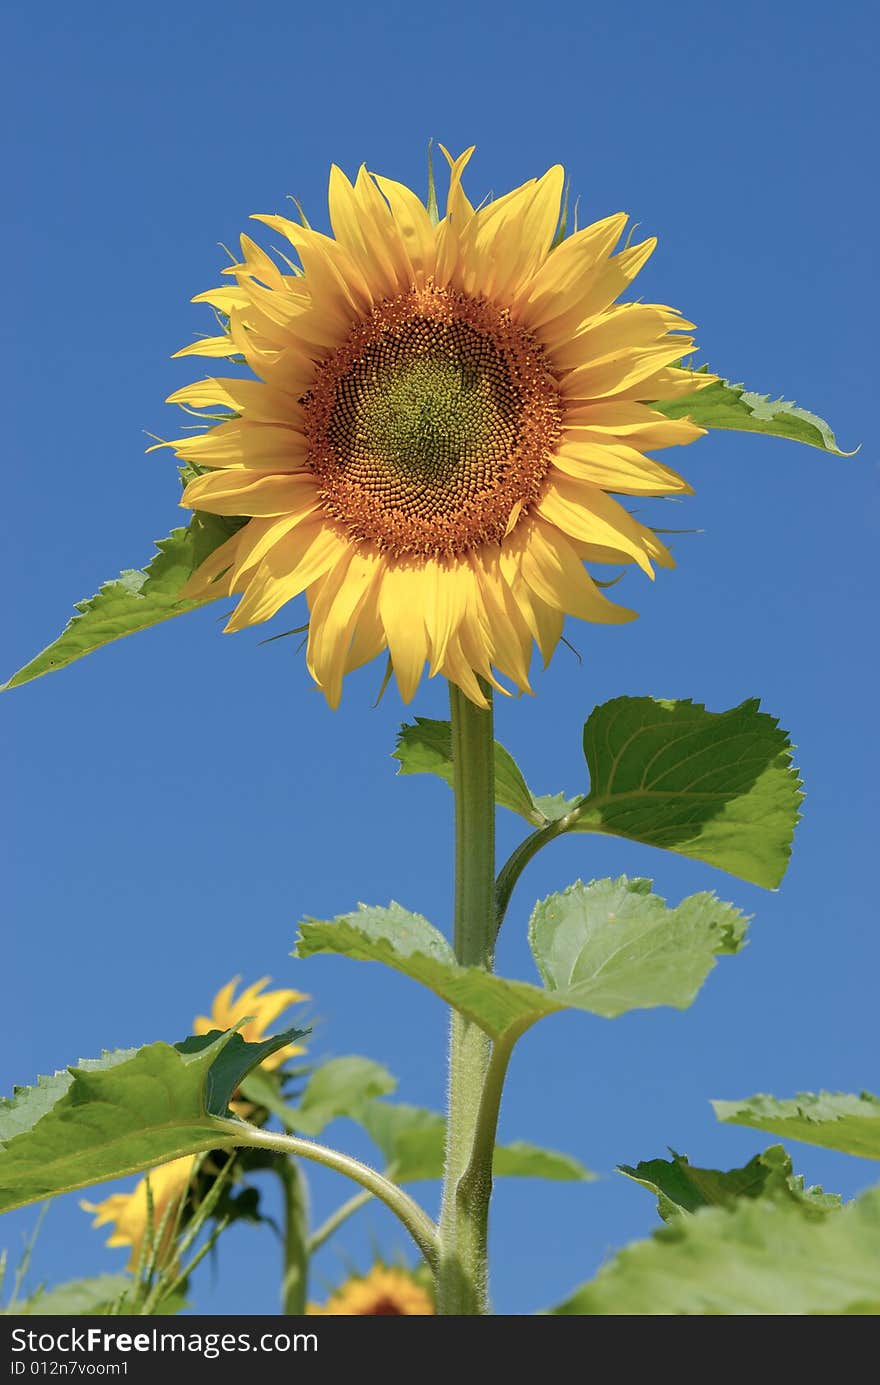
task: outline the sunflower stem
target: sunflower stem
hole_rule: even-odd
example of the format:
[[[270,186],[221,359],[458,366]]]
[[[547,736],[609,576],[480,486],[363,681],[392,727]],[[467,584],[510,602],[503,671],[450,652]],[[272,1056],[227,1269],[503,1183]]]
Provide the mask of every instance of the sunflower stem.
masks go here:
[[[373,1199],[373,1194],[366,1190],[362,1190],[342,1204],[312,1233],[308,1245],[309,1254],[311,1255],[321,1248],[350,1217]]]
[[[479,1027],[454,1010],[451,1019],[446,1163],[440,1224],[440,1252],[437,1279],[438,1312],[445,1315],[479,1315],[488,1313],[487,1236],[488,1210],[491,1193],[491,1158],[478,1160],[481,1176],[464,1178],[471,1169],[481,1098],[491,1055],[491,1041]],[[492,969],[495,931],[494,834],[495,821],[493,716],[490,690],[484,688],[489,706],[485,710],[476,706],[452,683],[450,691],[455,807],[455,901],[454,948],[459,965]]]
[[[297,1160],[285,1157],[277,1165],[283,1193],[284,1235],[282,1290],[282,1314],[301,1317],[306,1311],[309,1263],[310,1257],[308,1187]]]
[[[437,1259],[437,1230],[430,1218],[411,1196],[376,1170],[349,1155],[305,1138],[264,1129],[238,1119],[215,1118],[213,1125],[219,1136],[226,1136],[224,1142],[236,1147],[265,1149],[303,1158],[340,1172],[370,1192],[393,1212],[409,1232],[429,1266],[433,1268]]]
[[[496,884],[496,911],[495,934],[496,939],[502,925],[512,895],[520,876],[525,868],[543,846],[574,828],[581,814],[581,802],[567,815],[538,829],[520,842],[499,872]]]

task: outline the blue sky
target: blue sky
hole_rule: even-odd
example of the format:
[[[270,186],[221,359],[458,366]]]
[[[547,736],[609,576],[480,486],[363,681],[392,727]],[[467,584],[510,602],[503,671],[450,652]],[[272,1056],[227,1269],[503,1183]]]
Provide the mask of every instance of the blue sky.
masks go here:
[[[167,453],[144,456],[144,429],[169,436],[177,423],[162,399],[194,374],[169,355],[209,323],[189,297],[211,285],[251,211],[281,211],[289,193],[324,227],[328,165],[368,166],[422,188],[427,138],[478,147],[467,186],[478,199],[564,162],[586,221],[624,208],[661,244],[638,289],[697,321],[703,358],[722,373],[820,412],[859,456],[842,460],[781,441],[718,433],[676,457],[697,491],[680,509],[679,569],[655,583],[628,574],[621,596],[643,614],[633,627],[571,627],[582,664],[562,649],[530,698],[499,707],[498,730],[540,792],[583,786],[580,728],[593,703],[624,693],[697,698],[718,711],[756,694],[793,734],[808,793],[792,866],[778,894],[648,848],[583,837],[555,844],[528,870],[505,928],[498,965],[505,974],[532,977],[524,926],[533,901],[581,876],[648,874],[668,899],[711,888],[755,916],[749,949],[721,963],[691,1011],[638,1013],[612,1023],[573,1014],[539,1025],[514,1057],[501,1133],[571,1151],[604,1177],[591,1185],[501,1184],[492,1217],[495,1309],[517,1314],[556,1302],[618,1245],[654,1227],[652,1200],[612,1170],[675,1147],[700,1163],[732,1167],[763,1147],[760,1135],[716,1125],[707,1098],[810,1089],[877,1090],[875,888],[877,486],[871,232],[878,206],[866,156],[873,16],[859,4],[701,5],[602,7],[503,3],[238,7],[221,0],[140,9],[94,2],[8,15],[3,63],[5,238],[5,672],[14,670],[59,631],[74,601],[150,555],[150,542],[178,522],[176,474]],[[403,711],[393,691],[373,709],[381,668],[354,676],[335,715],[312,688],[292,639],[260,648],[261,631],[223,638],[211,608],[110,648],[2,699],[0,727],[7,767],[7,930],[0,1091],[111,1047],[181,1037],[230,975],[271,976],[313,993],[321,1053],[367,1052],[397,1073],[404,1100],[441,1104],[446,1021],[440,1004],[400,977],[342,959],[291,960],[296,920],[395,898],[449,928],[452,797],[438,780],[396,777],[390,753]],[[271,1233],[235,1229],[197,1283],[196,1305],[208,1313],[274,1311],[278,1264]],[[34,1267],[49,1283],[122,1265],[70,1196],[50,1208]],[[370,1210],[319,1258],[319,1288],[373,1251],[408,1250],[396,1224]],[[805,1176],[851,1196],[872,1180],[869,1163],[793,1146]],[[348,1194],[339,1179],[315,1174],[316,1216]],[[6,1216],[0,1238],[15,1255],[35,1210]],[[428,684],[411,711],[444,717],[444,687]],[[368,1153],[351,1125],[328,1132],[344,1149]],[[501,845],[516,842],[517,821],[502,813]]]

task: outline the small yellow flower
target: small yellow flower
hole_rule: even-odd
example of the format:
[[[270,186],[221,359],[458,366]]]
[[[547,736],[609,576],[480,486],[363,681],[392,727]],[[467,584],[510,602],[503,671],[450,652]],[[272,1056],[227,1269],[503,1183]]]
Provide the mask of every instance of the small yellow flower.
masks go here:
[[[139,1262],[149,1222],[147,1187],[149,1181],[153,1205],[152,1223],[154,1234],[168,1217],[154,1258],[161,1268],[173,1258],[173,1232],[177,1205],[185,1196],[193,1174],[196,1156],[186,1156],[158,1166],[141,1179],[131,1193],[115,1193],[99,1203],[81,1202],[82,1209],[95,1213],[94,1227],[112,1223],[115,1227],[107,1242],[109,1247],[132,1246],[128,1269],[134,1270]],[[261,1042],[278,1016],[289,1006],[309,998],[294,989],[264,991],[270,979],[266,976],[233,998],[240,977],[236,977],[219,991],[213,1002],[211,1017],[199,1016],[194,1020],[194,1034],[201,1035],[216,1030],[227,1030],[249,1015],[238,1031],[247,1042]],[[278,1068],[290,1057],[304,1052],[300,1046],[289,1044],[269,1056],[260,1066],[269,1069]],[[233,1100],[229,1105],[244,1119],[255,1109],[250,1103]]]
[[[308,1000],[308,996],[294,989],[264,990],[272,978],[266,976],[245,989],[235,999],[234,992],[241,978],[237,976],[221,989],[215,997],[210,1016],[196,1016],[192,1032],[197,1035],[203,1035],[215,1030],[227,1030],[244,1020],[238,1031],[247,1042],[258,1043],[264,1040],[281,1013],[290,1006]],[[303,1053],[304,1049],[298,1045],[288,1044],[266,1058],[260,1066],[264,1069],[273,1070],[281,1066],[290,1058]],[[239,1099],[229,1102],[232,1110],[244,1118],[254,1109],[252,1105]]]
[[[173,1234],[177,1208],[185,1196],[193,1173],[197,1156],[190,1155],[166,1163],[152,1170],[140,1180],[132,1192],[113,1194],[100,1203],[80,1202],[82,1209],[95,1214],[94,1227],[112,1223],[114,1228],[106,1243],[109,1247],[132,1246],[132,1253],[127,1267],[133,1272],[139,1263],[150,1219],[147,1192],[148,1179],[152,1198],[152,1227],[154,1236],[163,1226],[160,1244],[155,1249],[155,1259],[158,1267],[166,1267],[173,1256],[174,1241]]]
[[[356,1276],[349,1279],[333,1294],[324,1306],[309,1304],[307,1310],[308,1315],[436,1315],[436,1310],[432,1296],[416,1274],[408,1270],[392,1268],[377,1264],[363,1277]]]

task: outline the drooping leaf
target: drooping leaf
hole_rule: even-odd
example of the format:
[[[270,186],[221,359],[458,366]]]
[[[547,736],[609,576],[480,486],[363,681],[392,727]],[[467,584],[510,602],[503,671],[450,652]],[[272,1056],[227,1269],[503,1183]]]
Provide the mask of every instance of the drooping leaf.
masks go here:
[[[673,1152],[672,1160],[657,1159],[640,1163],[634,1167],[620,1164],[619,1171],[657,1196],[659,1214],[664,1221],[683,1213],[692,1213],[709,1206],[733,1206],[739,1198],[779,1197],[804,1203],[819,1214],[841,1208],[840,1196],[827,1194],[819,1187],[805,1188],[803,1177],[794,1174],[791,1159],[782,1146],[776,1145],[757,1155],[743,1167],[727,1171],[704,1169],[691,1165],[686,1157]]]
[[[445,1151],[446,1123],[442,1114],[400,1103],[373,1101],[364,1107],[359,1120],[383,1153],[389,1173],[399,1183],[438,1179],[443,1176]],[[570,1156],[522,1142],[516,1142],[506,1145],[496,1145],[492,1170],[496,1176],[541,1178],[560,1181],[586,1181],[594,1177],[579,1161]]]
[[[292,1116],[295,1128],[307,1136],[318,1136],[333,1119],[346,1116],[357,1119],[366,1104],[374,1104],[374,1098],[391,1093],[398,1083],[387,1069],[378,1063],[360,1056],[350,1056],[330,1060],[315,1069]]]
[[[590,773],[590,791],[571,830],[612,834],[693,857],[758,885],[773,888],[779,885],[787,865],[802,796],[797,773],[791,764],[791,743],[774,718],[759,711],[759,702],[753,699],[723,713],[711,713],[695,702],[620,697],[595,708],[584,728],[584,749]]]
[[[303,1036],[303,1031],[289,1030],[259,1044],[248,1044],[235,1032],[192,1038],[175,1047],[160,1042],[135,1050],[118,1051],[68,1069],[0,1103],[0,1211],[145,1169],[186,1154],[235,1146],[237,1139],[227,1120],[229,1103],[244,1073],[287,1044]]]
[[[708,893],[695,894],[671,909],[660,896],[652,893],[650,880],[621,878],[584,884],[580,882],[536,904],[529,925],[529,940],[535,960],[547,988],[566,998],[567,1004],[611,1018],[632,1009],[665,1005],[683,1009],[691,1004],[719,955],[738,952],[743,943],[748,921],[736,908]]]
[[[0,690],[12,689],[50,672],[58,670],[106,644],[207,604],[206,600],[178,600],[178,594],[187,580],[206,557],[237,530],[244,521],[197,512],[188,526],[174,529],[168,537],[157,542],[158,552],[144,570],[126,570],[117,578],[104,584],[93,597],[75,603],[76,612],[58,638],[11,677]]]
[[[708,894],[694,896],[672,910],[650,892],[650,881],[614,881],[597,881],[588,886],[580,883],[536,906],[530,929],[532,948],[546,986],[504,979],[478,969],[458,966],[448,941],[424,919],[393,903],[388,909],[361,905],[358,911],[329,921],[304,919],[297,948],[300,958],[328,951],[385,964],[420,982],[496,1038],[512,1027],[521,1031],[544,1015],[572,1007],[610,1018],[631,1009],[667,1005],[683,1008],[690,1004],[718,955],[739,949],[747,921],[731,906]]]
[[[39,1289],[27,1298],[6,1311],[21,1315],[66,1316],[100,1314],[106,1311],[131,1290],[133,1281],[126,1274],[105,1274],[90,1278],[84,1278],[68,1282],[49,1289]]]
[[[867,1158],[880,1159],[880,1099],[866,1091],[858,1095],[822,1091],[818,1093],[802,1093],[790,1099],[779,1100],[763,1093],[740,1101],[714,1101],[712,1105],[719,1120]]]
[[[817,1216],[814,1208],[793,1200],[739,1198],[732,1208],[712,1207],[674,1217],[651,1238],[624,1249],[554,1313],[568,1315],[823,1315],[880,1313],[880,1189],[874,1189],[832,1215]]]
[[[821,418],[782,399],[772,400],[767,396],[745,391],[742,385],[719,380],[688,396],[672,401],[658,401],[651,406],[671,418],[688,417],[701,426],[710,429],[758,432],[804,443],[839,456],[854,455],[841,450],[829,425]]]

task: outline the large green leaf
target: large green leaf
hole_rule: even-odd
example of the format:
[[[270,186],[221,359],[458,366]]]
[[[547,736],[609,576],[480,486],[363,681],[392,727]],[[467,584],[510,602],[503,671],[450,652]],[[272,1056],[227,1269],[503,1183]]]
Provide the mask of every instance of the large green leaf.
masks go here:
[[[658,401],[651,406],[671,418],[688,417],[701,426],[710,429],[759,432],[807,444],[840,456],[854,454],[841,451],[830,427],[823,419],[782,399],[772,400],[767,396],[745,391],[742,385],[721,379],[691,395],[672,401]]]
[[[163,1043],[103,1055],[102,1059],[84,1062],[0,1102],[0,1211],[141,1170],[190,1153],[233,1146],[238,1142],[228,1123],[228,1104],[244,1073],[283,1046],[303,1036],[303,1031],[289,1030],[259,1044],[248,1044],[235,1032],[196,1037],[174,1047]]]
[[[590,773],[590,791],[571,830],[608,833],[680,853],[705,862],[758,885],[776,888],[786,869],[802,796],[788,737],[773,717],[759,711],[759,702],[753,699],[723,713],[711,713],[695,702],[620,697],[595,708],[584,728],[584,750]]]
[[[438,1179],[443,1176],[445,1155],[446,1121],[440,1113],[400,1103],[373,1101],[364,1107],[358,1119],[382,1152],[390,1175],[399,1183]],[[493,1171],[496,1176],[535,1177],[559,1181],[586,1181],[594,1177],[579,1161],[570,1156],[522,1142],[495,1146]]]
[[[476,968],[459,967],[448,941],[420,915],[410,913],[394,902],[386,908],[360,905],[357,912],[326,921],[303,919],[296,954],[302,958],[321,953],[343,954],[358,960],[381,962],[423,984],[497,1038],[513,1025],[526,1027],[542,1014],[561,1008],[538,987],[520,982],[505,981]]]
[[[644,1161],[635,1166],[619,1165],[619,1171],[653,1193],[658,1198],[658,1212],[664,1221],[683,1213],[692,1213],[709,1206],[732,1206],[740,1198],[763,1198],[775,1196],[804,1203],[819,1214],[841,1208],[840,1196],[827,1194],[819,1187],[805,1188],[803,1177],[794,1174],[790,1157],[782,1146],[775,1145],[753,1158],[743,1167],[727,1171],[704,1169],[691,1165],[686,1157],[673,1152],[673,1159]]]
[[[719,1120],[740,1125],[866,1158],[880,1159],[880,1099],[866,1091],[858,1095],[823,1092],[802,1093],[791,1099],[780,1100],[763,1093],[740,1101],[713,1101],[713,1107]]]
[[[400,762],[399,774],[434,773],[452,787],[453,783],[453,754],[450,722],[417,717],[414,724],[405,724],[401,727],[393,757]],[[503,745],[495,740],[495,796],[497,804],[520,815],[533,826],[542,827],[562,816],[579,800],[565,800],[562,795],[535,796],[531,792],[516,762]]]
[[[625,878],[579,883],[536,904],[528,927],[531,948],[545,985],[572,1005],[611,1018],[632,1009],[665,1005],[685,1009],[694,999],[718,955],[738,952],[744,940],[748,920],[733,906],[708,893],[695,894],[671,909],[651,889],[650,880]]]
[[[794,1200],[740,1198],[732,1208],[704,1208],[689,1216],[675,1216],[649,1240],[632,1245],[617,1256],[555,1312],[568,1315],[823,1315],[880,1313],[880,1189],[874,1189],[833,1215],[817,1216],[815,1209]]]
[[[360,1056],[349,1056],[330,1060],[318,1067],[312,1074],[297,1107],[291,1113],[293,1127],[307,1136],[318,1136],[333,1119],[346,1116],[357,1119],[366,1104],[374,1104],[373,1099],[393,1091],[398,1083],[388,1070],[380,1064]]]
[[[106,644],[207,604],[205,600],[179,600],[178,595],[184,584],[205,558],[240,527],[242,520],[197,512],[187,527],[174,529],[168,537],[157,542],[158,553],[144,570],[126,570],[117,578],[104,584],[94,597],[75,603],[76,612],[58,638],[10,678],[0,689],[11,689],[50,672],[58,670]]]
[[[360,906],[357,912],[326,921],[304,919],[297,949],[300,958],[329,951],[368,961],[380,961],[422,983],[497,1039],[509,1029],[523,1030],[544,1015],[575,1007],[609,1018],[631,1009],[667,1005],[683,1008],[690,1004],[718,954],[735,952],[742,943],[747,921],[731,906],[708,894],[694,896],[672,910],[650,891],[650,881],[621,879],[580,884],[537,905],[530,927],[531,944],[545,987],[501,978],[478,969],[458,966],[448,941],[422,917],[393,904],[387,908]]]

